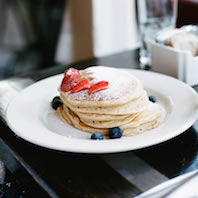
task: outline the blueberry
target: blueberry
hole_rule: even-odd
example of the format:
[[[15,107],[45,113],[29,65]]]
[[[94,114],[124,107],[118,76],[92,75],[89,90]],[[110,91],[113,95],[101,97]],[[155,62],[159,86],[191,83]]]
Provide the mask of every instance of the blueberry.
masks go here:
[[[122,137],[122,130],[118,127],[113,127],[115,128],[111,128],[109,131],[109,138],[112,139],[118,138]]]
[[[63,104],[61,101],[59,96],[55,96],[57,97],[54,97],[51,103],[52,108],[56,110],[57,108]]]
[[[154,96],[149,96],[149,100],[154,103],[157,101],[156,97]]]
[[[104,136],[102,134],[98,133],[94,133],[91,135],[91,139],[96,140],[103,140],[104,138]]]

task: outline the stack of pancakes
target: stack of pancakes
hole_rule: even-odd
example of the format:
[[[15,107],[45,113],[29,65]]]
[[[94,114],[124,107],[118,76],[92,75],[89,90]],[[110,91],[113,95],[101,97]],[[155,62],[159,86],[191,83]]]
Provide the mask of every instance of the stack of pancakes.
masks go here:
[[[152,129],[159,125],[161,118],[161,107],[157,104],[150,102],[146,92],[143,88],[142,84],[136,77],[129,73],[120,69],[118,69],[100,66],[95,66],[81,71],[81,79],[89,79],[92,84],[102,81],[109,81],[109,88],[105,90],[101,90],[91,94],[88,93],[88,89],[74,93],[60,91],[60,97],[63,105],[58,108],[58,113],[62,120],[78,129],[92,133],[98,132],[104,135],[107,135],[110,128],[115,127],[120,127],[123,131],[123,135],[129,136],[138,134],[146,130]]]

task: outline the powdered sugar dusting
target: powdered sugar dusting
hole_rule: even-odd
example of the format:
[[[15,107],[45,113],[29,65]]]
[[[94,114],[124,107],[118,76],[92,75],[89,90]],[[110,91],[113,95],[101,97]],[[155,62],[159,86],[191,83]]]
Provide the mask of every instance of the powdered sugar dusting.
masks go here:
[[[71,99],[82,100],[91,100],[98,101],[103,100],[103,101],[115,99],[119,98],[124,95],[126,95],[129,91],[130,89],[130,92],[135,90],[137,87],[137,80],[134,76],[127,72],[120,69],[117,69],[108,67],[98,66],[94,66],[96,67],[92,67],[88,68],[81,72],[81,74],[85,76],[85,78],[89,78],[91,83],[93,84],[97,83],[101,81],[108,81],[109,83],[109,87],[108,89],[99,91],[89,95],[87,90],[85,90],[71,94],[70,92],[69,96]]]

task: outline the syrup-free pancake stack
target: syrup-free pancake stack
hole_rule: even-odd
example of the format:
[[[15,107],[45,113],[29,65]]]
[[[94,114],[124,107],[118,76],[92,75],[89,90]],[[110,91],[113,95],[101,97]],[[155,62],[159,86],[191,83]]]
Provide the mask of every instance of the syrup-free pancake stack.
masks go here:
[[[60,97],[63,105],[58,108],[58,113],[62,120],[78,129],[92,133],[98,132],[104,135],[107,135],[110,128],[115,127],[120,127],[123,131],[123,135],[129,136],[138,134],[150,129],[154,128],[159,125],[161,118],[161,108],[158,104],[150,102],[141,82],[136,77],[129,73],[120,69],[100,66],[93,67],[90,67],[84,70],[80,71],[81,75],[79,81],[83,79],[88,79],[93,84],[103,81],[108,81],[109,85],[108,89],[103,90],[90,94],[88,89],[73,93],[70,91],[64,92],[59,89],[60,93]]]

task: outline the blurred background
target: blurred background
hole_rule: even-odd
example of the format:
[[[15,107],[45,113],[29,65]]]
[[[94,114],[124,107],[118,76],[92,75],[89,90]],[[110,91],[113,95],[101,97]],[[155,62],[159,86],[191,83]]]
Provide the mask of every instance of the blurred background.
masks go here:
[[[0,78],[6,78],[18,74],[25,74],[38,69],[43,68],[52,67],[58,64],[69,64],[73,62],[84,60],[94,57],[99,57],[138,48],[141,46],[137,16],[137,2],[142,0],[63,0],[0,0],[0,11],[1,15],[0,20]],[[198,0],[179,0],[178,8],[177,27],[187,24],[198,24]]]

